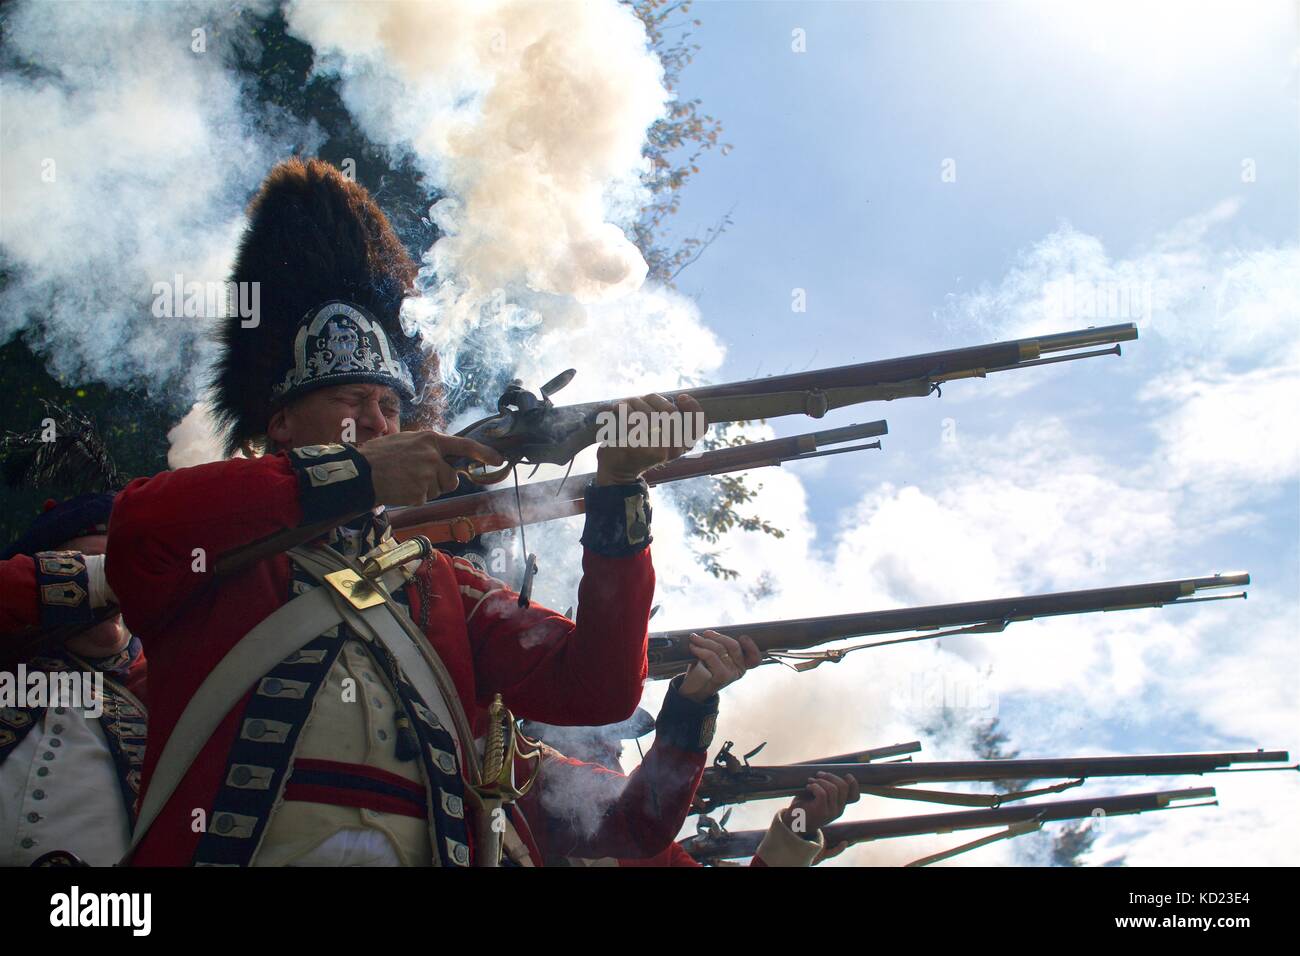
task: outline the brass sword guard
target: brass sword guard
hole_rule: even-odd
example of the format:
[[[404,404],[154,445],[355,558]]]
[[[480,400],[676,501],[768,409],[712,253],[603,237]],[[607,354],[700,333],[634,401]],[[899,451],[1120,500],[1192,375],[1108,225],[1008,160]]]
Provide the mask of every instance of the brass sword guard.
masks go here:
[[[476,788],[481,795],[506,802],[512,802],[527,794],[535,782],[540,771],[542,751],[538,749],[526,753],[518,747],[520,737],[513,714],[503,705],[502,696],[497,693],[488,711],[489,724],[483,762],[482,783]],[[522,760],[527,767],[523,780],[518,779],[515,772],[517,760]]]

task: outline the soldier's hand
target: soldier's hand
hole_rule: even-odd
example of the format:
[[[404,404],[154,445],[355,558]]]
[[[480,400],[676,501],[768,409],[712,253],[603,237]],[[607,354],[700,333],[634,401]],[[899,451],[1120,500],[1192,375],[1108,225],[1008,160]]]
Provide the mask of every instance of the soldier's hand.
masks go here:
[[[653,466],[676,459],[687,452],[702,435],[703,413],[698,401],[686,394],[678,394],[676,404],[660,395],[652,393],[639,398],[630,398],[614,404],[611,409],[616,421],[624,420],[618,409],[624,405],[630,432],[637,416],[646,416],[645,443],[601,445],[597,453],[598,464],[595,481],[597,485],[623,484],[633,482]],[[660,421],[664,421],[662,413],[675,414],[680,428],[660,429],[656,440],[650,442],[649,416],[658,415]],[[675,436],[684,440],[679,446],[666,444]],[[619,436],[620,442],[631,436]]]
[[[703,634],[690,634],[690,649],[697,661],[691,665],[678,689],[681,695],[700,704],[726,686],[741,678],[747,669],[757,666],[761,661],[761,655],[751,638],[744,635],[734,638],[707,629]]]
[[[795,798],[782,814],[787,825],[801,835],[811,834],[841,816],[847,804],[855,802],[860,798],[860,789],[857,779],[851,776],[843,777],[822,771],[809,779],[807,790]]]
[[[413,431],[384,435],[356,446],[370,464],[376,504],[389,505],[419,505],[454,490],[459,480],[456,471],[445,459],[462,456],[476,459],[490,465],[502,465],[503,458],[489,447],[467,438],[447,435],[431,431]]]

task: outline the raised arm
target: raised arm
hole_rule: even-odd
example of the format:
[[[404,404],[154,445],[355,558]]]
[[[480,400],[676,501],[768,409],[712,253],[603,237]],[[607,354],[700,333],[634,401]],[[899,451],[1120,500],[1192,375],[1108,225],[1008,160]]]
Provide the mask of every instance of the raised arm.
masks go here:
[[[583,573],[575,622],[534,603],[520,609],[516,592],[462,559],[451,559],[462,599],[474,659],[479,702],[485,705],[497,691],[516,715],[556,725],[602,725],[626,719],[636,708],[646,674],[647,628],[655,581],[650,552],[648,492],[643,483],[588,489]]]

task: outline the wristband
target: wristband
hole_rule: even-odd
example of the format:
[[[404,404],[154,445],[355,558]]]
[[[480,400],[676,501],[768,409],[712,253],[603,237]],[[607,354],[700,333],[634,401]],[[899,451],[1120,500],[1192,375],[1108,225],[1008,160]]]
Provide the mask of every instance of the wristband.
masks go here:
[[[655,724],[657,742],[662,741],[683,750],[699,752],[707,751],[712,742],[716,726],[719,701],[719,695],[715,693],[703,702],[698,703],[681,695],[680,686],[685,676],[679,675],[670,682],[669,690]]]
[[[586,520],[581,541],[587,549],[607,557],[626,557],[643,551],[651,544],[650,525],[652,511],[649,501],[649,487],[642,478],[633,483],[601,486],[592,483],[587,486],[584,497]]]
[[[34,555],[42,627],[47,628],[94,623],[94,614],[90,598],[90,587],[85,556],[76,551],[45,551]]]
[[[299,498],[303,526],[334,518],[342,518],[374,508],[375,496],[369,461],[351,444],[327,444],[300,447],[288,451],[288,457],[299,477]]]

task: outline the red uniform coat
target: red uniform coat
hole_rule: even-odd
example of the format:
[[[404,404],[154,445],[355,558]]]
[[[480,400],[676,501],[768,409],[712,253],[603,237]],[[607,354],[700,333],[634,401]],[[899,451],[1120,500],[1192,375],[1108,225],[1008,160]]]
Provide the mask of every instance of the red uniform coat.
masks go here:
[[[290,561],[280,554],[217,582],[210,569],[221,554],[275,532],[302,524],[298,476],[286,455],[236,459],[164,473],[130,483],[117,499],[110,524],[107,575],[129,626],[143,641],[152,671],[150,723],[143,792],[147,790],[156,761],[184,707],[205,676],[241,637],[290,598]],[[419,623],[427,612],[426,638],[445,663],[467,712],[475,715],[498,691],[516,715],[554,724],[598,725],[626,719],[636,707],[646,673],[647,625],[655,580],[648,548],[627,557],[611,558],[585,552],[578,606],[580,625],[535,604],[519,609],[516,596],[503,586],[466,563],[440,554],[419,566],[423,587],[406,588],[413,618]],[[140,865],[184,865],[191,859],[200,837],[193,827],[194,812],[211,808],[247,696],[221,723],[139,847],[133,860]],[[421,606],[420,591],[432,595],[428,608]]]
[[[42,610],[37,584],[35,559],[27,555],[20,555],[0,562],[0,661],[6,666],[17,663],[28,654],[22,653],[25,647],[29,653],[37,653],[29,647],[36,633],[29,629],[43,627]],[[145,696],[147,675],[146,655],[140,654],[132,664],[124,684],[128,691],[143,700]]]
[[[688,813],[705,766],[706,752],[687,750],[657,740],[634,771],[625,776],[593,763],[582,762],[548,749],[537,782],[519,803],[546,864],[557,865],[566,858],[651,857],[671,847]]]

